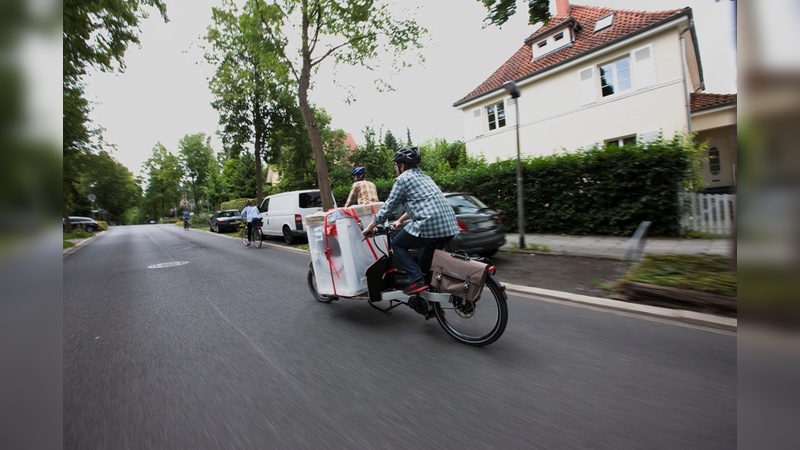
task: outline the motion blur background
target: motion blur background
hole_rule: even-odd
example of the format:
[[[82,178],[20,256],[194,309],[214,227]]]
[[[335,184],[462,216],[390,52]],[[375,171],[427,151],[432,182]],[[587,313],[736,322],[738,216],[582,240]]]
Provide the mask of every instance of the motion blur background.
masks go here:
[[[0,319],[0,448],[61,448],[62,320],[60,217],[64,215],[61,184],[62,152],[62,4],[53,0],[0,0],[0,189],[0,284],[3,288]],[[800,183],[800,37],[800,3],[796,0],[739,0],[737,6],[738,51],[739,215],[738,231],[739,307],[739,448],[781,448],[800,441],[800,390],[795,383],[800,373]]]

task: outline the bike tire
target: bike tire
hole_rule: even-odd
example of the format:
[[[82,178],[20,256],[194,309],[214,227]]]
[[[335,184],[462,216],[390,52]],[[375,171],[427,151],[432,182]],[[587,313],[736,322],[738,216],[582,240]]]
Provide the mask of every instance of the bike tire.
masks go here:
[[[250,245],[250,241],[248,239],[246,226],[244,227],[243,227],[240,235],[243,245],[248,246]]]
[[[313,297],[320,302],[325,303],[331,303],[335,298],[334,296],[330,296],[319,293],[316,287],[316,281],[312,266],[310,263],[307,279],[309,289],[311,292]]]
[[[257,228],[253,230],[253,242],[256,248],[261,248],[262,244],[262,239],[261,228]]]
[[[468,345],[481,347],[495,342],[503,333],[507,325],[508,315],[507,298],[500,283],[491,275],[487,280],[479,300],[473,303],[467,302],[458,297],[451,296],[447,303],[434,302],[433,306],[436,318],[442,328],[457,341]]]

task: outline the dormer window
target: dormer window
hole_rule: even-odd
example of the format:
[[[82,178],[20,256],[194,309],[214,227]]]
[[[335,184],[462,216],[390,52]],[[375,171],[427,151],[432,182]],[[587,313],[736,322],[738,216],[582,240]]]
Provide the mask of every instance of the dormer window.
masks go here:
[[[614,15],[615,14],[611,14],[609,15],[604,17],[598,20],[595,25],[594,31],[597,32],[609,27],[613,25]]]
[[[532,53],[532,60],[535,60],[555,51],[570,44],[572,36],[569,29],[564,29],[562,26],[562,30],[543,38],[540,38],[536,43],[531,45]]]

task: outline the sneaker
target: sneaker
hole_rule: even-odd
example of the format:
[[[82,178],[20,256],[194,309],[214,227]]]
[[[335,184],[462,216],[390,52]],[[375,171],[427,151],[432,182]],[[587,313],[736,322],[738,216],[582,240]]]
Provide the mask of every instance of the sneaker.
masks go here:
[[[410,295],[418,293],[426,290],[431,287],[423,281],[419,281],[412,283],[405,288],[404,287],[403,293],[406,295]]]

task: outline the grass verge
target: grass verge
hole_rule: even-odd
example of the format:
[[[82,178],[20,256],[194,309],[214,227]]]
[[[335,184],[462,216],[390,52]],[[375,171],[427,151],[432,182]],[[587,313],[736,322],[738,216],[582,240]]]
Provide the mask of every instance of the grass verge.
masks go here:
[[[737,274],[733,269],[734,265],[729,257],[718,255],[702,254],[698,255],[658,254],[646,254],[640,262],[633,267],[629,273],[620,280],[621,285],[630,282],[637,282],[712,293],[733,297],[737,296]]]

